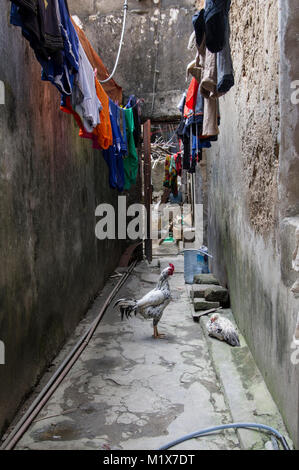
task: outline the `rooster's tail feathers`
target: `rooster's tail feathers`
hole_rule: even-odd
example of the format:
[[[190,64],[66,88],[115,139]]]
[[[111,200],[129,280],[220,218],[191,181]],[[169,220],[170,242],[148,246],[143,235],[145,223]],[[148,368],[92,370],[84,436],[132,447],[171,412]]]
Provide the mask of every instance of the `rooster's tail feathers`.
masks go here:
[[[117,307],[119,307],[121,314],[121,318],[123,321],[125,315],[127,319],[128,318],[131,317],[131,313],[134,311],[136,316],[136,313],[137,303],[135,300],[127,299],[120,299],[114,304],[114,308]]]

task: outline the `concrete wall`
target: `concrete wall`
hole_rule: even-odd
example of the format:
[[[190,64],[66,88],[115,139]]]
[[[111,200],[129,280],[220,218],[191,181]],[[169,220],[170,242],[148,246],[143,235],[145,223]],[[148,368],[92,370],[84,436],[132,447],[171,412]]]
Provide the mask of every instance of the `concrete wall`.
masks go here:
[[[5,344],[6,366],[0,365],[0,434],[11,419],[24,396],[28,393],[46,366],[55,355],[82,316],[109,273],[116,267],[123,248],[116,242],[98,242],[95,237],[95,207],[102,202],[116,204],[117,194],[109,189],[107,166],[100,152],[92,151],[90,142],[80,139],[72,117],[59,111],[60,97],[54,86],[40,81],[40,69],[31,50],[18,29],[9,25],[9,2],[1,0],[0,37],[0,78],[5,84],[5,105],[0,105],[0,338]]]
[[[299,79],[298,42],[298,23],[299,19],[298,4],[295,0],[289,0],[285,1],[280,1],[280,30],[279,32],[281,44],[281,68],[280,81],[282,130],[281,131],[281,150],[283,158],[280,159],[279,171],[280,207],[282,216],[293,216],[299,214],[299,184],[298,186],[299,172],[298,158],[299,152],[299,101],[298,97]]]
[[[177,106],[182,93],[187,85],[185,74],[187,64],[194,59],[194,53],[187,50],[189,37],[193,30],[192,23],[192,15],[195,11],[195,0],[129,0],[129,10],[124,45],[116,75],[117,82],[125,89],[125,99],[132,93],[145,99],[145,105],[143,109],[144,118],[149,117],[162,120],[169,120],[179,117]],[[71,13],[78,15],[84,25],[84,29],[110,72],[114,65],[118,49],[122,25],[123,0],[113,0],[108,2],[104,0],[91,1],[69,0]]]
[[[293,1],[282,2],[281,13],[276,0],[256,0],[249,4],[246,0],[232,1],[231,18],[232,37],[231,41],[235,70],[236,86],[221,100],[221,132],[219,140],[207,153],[207,167],[209,210],[209,247],[214,256],[214,270],[223,284],[227,284],[230,288],[232,307],[240,328],[245,335],[263,375],[282,413],[295,443],[299,448],[298,418],[299,365],[295,365],[292,341],[295,328],[299,302],[290,291],[297,275],[292,269],[292,257],[295,246],[295,230],[299,223],[298,192],[298,108],[293,107],[290,100],[290,80],[298,78],[297,44],[294,33],[295,24],[298,24],[298,8]]]

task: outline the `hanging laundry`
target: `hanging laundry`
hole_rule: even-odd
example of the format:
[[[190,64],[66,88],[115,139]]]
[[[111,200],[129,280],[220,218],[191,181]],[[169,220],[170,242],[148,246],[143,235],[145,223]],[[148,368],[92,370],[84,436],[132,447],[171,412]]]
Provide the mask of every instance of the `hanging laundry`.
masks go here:
[[[11,2],[10,23],[15,26],[20,27],[22,31],[22,34],[25,38],[29,42],[31,47],[34,49],[33,44],[39,42],[41,40],[39,27],[26,29],[25,22],[22,17],[22,8],[13,2]],[[33,18],[36,18],[36,7],[32,12]]]
[[[217,96],[217,55],[213,53],[206,47],[205,50],[201,48],[201,62],[204,66],[203,70],[202,79],[200,86],[200,93],[204,98],[204,113],[203,120],[202,137],[213,137],[218,135],[219,133],[218,121],[219,107]]]
[[[116,189],[120,192],[122,192],[124,188],[124,172],[123,161],[121,157],[117,154],[115,152],[114,146],[110,146],[107,150],[103,151],[103,155],[109,169],[109,184],[112,189]]]
[[[190,168],[191,159],[190,144],[190,134],[185,133],[183,137],[183,145],[184,149],[183,158],[183,169],[185,170],[189,170]]]
[[[182,172],[182,159],[181,152],[174,155],[174,157],[176,170],[177,176],[181,176]]]
[[[32,13],[37,14],[37,4],[36,0],[14,0],[14,3],[18,6],[25,9],[29,12],[31,11]]]
[[[134,132],[135,126],[134,121],[133,108],[126,108],[124,111],[125,115],[126,127],[126,132],[128,149],[128,153],[124,160],[125,180],[125,184],[124,189],[129,190],[132,185],[136,184],[137,175],[138,173],[139,161],[135,143]]]
[[[200,91],[201,95],[205,98],[215,98],[217,90],[217,54],[212,53],[206,48],[204,64],[204,68],[200,85]]]
[[[73,115],[75,120],[77,124],[80,129],[84,129],[84,126],[81,117],[73,110],[71,102],[71,97],[67,95],[62,95],[60,110],[68,114],[69,114]]]
[[[73,25],[76,31],[82,46],[85,52],[87,57],[93,68],[93,69],[97,69],[97,74],[98,80],[104,80],[109,74],[101,59],[92,46],[90,42],[86,36],[83,30],[77,25],[73,19],[71,19]],[[122,103],[122,88],[116,83],[114,79],[112,79],[108,82],[101,85],[108,96],[110,98],[115,102]]]
[[[125,110],[124,108],[120,108],[120,128],[122,131],[123,142],[121,147],[124,152],[124,155],[126,155],[128,151],[128,145],[127,136],[126,125]]]
[[[191,174],[195,174],[196,172],[196,167],[198,162],[202,160],[202,151],[201,149],[198,153],[194,153],[194,155],[192,157],[192,161],[190,167],[191,168],[187,171]]]
[[[44,47],[42,28],[40,25],[42,21],[40,14],[42,10],[37,2],[37,13],[34,17],[33,11],[26,10],[25,18],[23,22],[25,9],[12,2],[10,21],[13,25],[21,27],[23,36],[28,40],[35,53],[37,59],[42,67],[42,80],[51,82],[62,93],[66,95],[71,95],[73,86],[74,76],[77,72],[79,68],[79,39],[72,25],[69,14],[67,4],[64,0],[54,0],[51,4],[52,19],[54,23],[54,12],[53,8],[55,7],[57,21],[63,42],[63,50],[54,52],[46,51]],[[40,2],[45,6],[44,1]],[[26,15],[29,15],[28,19]]]
[[[188,89],[185,105],[185,114],[189,114],[189,111],[194,111],[196,103],[197,95],[199,87],[199,84],[195,78],[193,77],[191,81],[190,85]]]
[[[205,108],[203,124],[202,137],[207,138],[218,136],[219,132],[218,117],[219,112],[218,101],[219,100],[211,98],[209,99],[205,99]]]
[[[176,197],[178,193],[177,178],[177,173],[175,157],[176,156],[172,155],[170,160],[169,175],[170,175],[171,187],[173,195]]]
[[[77,34],[72,24],[70,16],[69,11],[67,0],[53,0],[56,5],[57,11],[60,27],[64,41],[64,53],[67,64],[75,70],[78,71],[79,65],[79,39]]]
[[[197,142],[197,147],[199,150],[203,148],[209,148],[211,145],[210,141],[216,141],[219,137],[215,133],[218,128],[220,122],[219,111],[217,100],[213,99],[204,99],[198,91],[195,109],[194,111],[189,110],[188,114],[184,117],[184,127],[182,133],[182,137],[184,148],[183,169],[189,170],[193,160],[194,154],[194,142]],[[211,114],[213,111],[212,105],[215,105],[215,116]],[[217,127],[215,129],[215,122]]]
[[[226,24],[228,20],[229,10],[230,10],[231,0],[206,0],[205,5],[205,16],[204,14],[205,21],[206,41],[206,45],[210,52],[215,53],[220,52],[224,48],[225,44],[225,38]]]
[[[134,139],[136,148],[140,147],[141,141],[142,132],[141,127],[141,108],[139,102],[135,96],[136,95],[131,95],[128,102],[126,106],[126,109],[131,108],[133,109],[134,125]]]
[[[205,92],[214,94],[219,97],[228,92],[230,88],[234,85],[234,77],[233,66],[230,47],[230,32],[229,17],[230,1],[222,1],[212,0],[214,2],[206,1],[206,10],[202,9],[197,14],[193,16],[192,20],[195,32],[198,52],[196,58],[197,71],[203,66],[206,61],[216,61],[216,66],[212,67],[208,64],[208,69],[213,72],[211,77],[205,77],[205,80],[211,80],[211,83],[207,82],[205,87],[204,83],[201,84],[201,92],[206,98]],[[218,48],[213,48],[209,47],[210,40],[217,40],[220,33],[223,44]],[[222,26],[214,31],[210,27],[214,20],[220,21]],[[205,61],[201,59],[207,45],[208,52],[205,55]],[[212,54],[217,50],[218,51],[216,60]],[[207,17],[209,26],[206,27],[206,22]],[[216,10],[220,16],[217,18]],[[192,68],[190,72],[192,73]]]
[[[188,90],[187,96],[189,96],[189,106],[185,105],[184,112],[184,127],[182,132],[182,136],[184,147],[183,170],[190,170],[190,166],[192,163],[192,148],[193,136],[201,136],[203,128],[204,108],[204,100],[202,96],[199,92],[199,84],[195,87],[192,80]],[[193,107],[191,110],[189,107],[191,104]]]
[[[185,128],[184,132],[186,132],[186,128],[187,128],[191,125],[196,124],[200,126],[201,124],[201,127],[198,133],[198,135],[202,135],[202,129],[204,110],[204,100],[203,96],[199,93],[199,89],[196,95],[196,99],[194,108],[187,111],[189,112],[185,115]]]
[[[191,155],[190,148],[190,126],[186,125],[187,119],[192,117],[194,114],[194,108],[196,101],[198,93],[198,88],[199,84],[193,77],[189,86],[184,103],[184,107],[182,115],[183,115],[183,120],[184,124],[182,132],[182,137],[184,149],[183,166],[183,170],[189,170],[190,168]]]
[[[178,108],[180,110],[181,114],[181,118],[180,123],[177,129],[176,128],[176,133],[178,137],[180,146],[180,151],[182,147],[182,144],[185,149],[184,139],[185,119],[184,114],[186,99],[186,92],[184,92],[179,103]],[[183,162],[182,169],[186,169],[185,166],[186,166],[185,155],[185,151],[183,151]],[[187,170],[189,167],[188,165]]]
[[[72,93],[74,78],[79,69],[79,40],[70,20],[69,12],[67,2],[64,0],[53,0],[56,6],[58,19],[64,42],[63,61],[61,66],[57,67],[55,60],[44,60],[37,57],[42,66],[42,80],[49,81],[55,85],[61,93],[68,95]]]
[[[94,128],[92,133],[86,130],[81,118],[74,110],[71,103],[70,97],[65,95],[62,96],[61,105],[61,110],[69,114],[72,114],[79,128],[79,137],[86,138],[92,140],[93,144],[93,148],[98,150],[107,149],[113,144],[112,128],[111,126],[109,106],[109,99],[107,95],[98,80],[95,78],[96,93],[99,100],[102,105],[102,109],[100,112],[100,123]]]
[[[187,94],[185,91],[182,95],[179,103],[178,106],[177,106],[181,113],[182,114],[183,114],[186,101],[186,98]]]
[[[196,46],[197,52],[195,60],[193,65],[189,64],[190,69],[189,71],[197,80],[200,84],[202,78],[202,74],[204,66],[204,57],[206,48],[205,35],[204,8],[197,13],[197,14],[193,16],[192,21],[194,29],[196,40]]]
[[[205,34],[205,21],[204,16],[205,12],[204,8],[197,13],[193,16],[192,20],[195,33],[197,46],[199,46],[202,44]]]
[[[135,184],[138,171],[138,158],[136,147],[141,141],[141,114],[139,102],[133,94],[130,98],[127,110],[120,112],[120,108],[112,100],[122,102],[122,88],[112,80],[102,85],[96,75],[102,80],[106,78],[108,73],[101,60],[93,48],[82,30],[71,18],[66,0],[13,0],[11,4],[11,24],[20,27],[23,35],[29,42],[36,56],[42,67],[42,80],[49,81],[54,84],[61,93],[61,110],[73,116],[79,128],[79,137],[91,139],[94,150],[103,150],[104,157],[109,167],[109,180],[111,187],[122,191],[126,183],[126,189],[130,188],[131,184]],[[126,167],[126,181],[125,180],[125,165]],[[123,128],[123,135],[119,127]],[[123,158],[127,156],[125,164]],[[122,125],[120,119],[122,115]]]
[[[100,122],[94,129],[92,134],[87,132],[84,128],[80,128],[79,135],[80,137],[87,138],[93,140],[93,148],[104,149],[108,149],[113,143],[113,139],[109,108],[109,99],[101,85],[97,79],[95,79],[96,91],[97,96],[102,105],[102,109],[100,112]]]
[[[186,72],[186,80],[188,80],[188,77],[190,73],[199,83],[201,80],[201,76],[202,70],[199,63],[199,57],[197,53],[196,59],[192,61],[192,62],[188,64]]]
[[[171,190],[171,191],[175,197],[178,195],[177,174],[176,167],[176,163],[174,157],[175,156],[168,155],[165,159],[165,174],[163,184],[164,187],[172,189]]]
[[[39,56],[47,60],[49,56],[53,57],[56,53],[58,62],[62,62],[61,52],[64,47],[63,40],[58,20],[55,2],[50,2],[46,7],[44,0],[14,0],[13,4],[12,13],[15,18],[19,17],[18,24],[14,24],[23,28],[25,32],[25,36],[30,42],[31,46]]]
[[[92,133],[89,133],[85,130],[84,125],[81,118],[78,113],[75,112],[72,107],[71,100],[70,96],[64,96],[62,97],[60,110],[66,113],[73,115],[74,118],[80,130],[79,131],[79,136],[83,138],[86,138],[92,140],[92,145],[93,149],[100,150],[102,150],[102,147],[100,146],[96,135]]]
[[[49,55],[53,57],[55,53],[64,49],[63,33],[60,27],[58,12],[58,7],[57,2],[48,2],[48,3],[43,0],[40,0],[37,2],[40,13],[40,17],[41,35],[43,39],[43,50],[45,50],[45,57],[47,58]]]
[[[170,172],[169,174],[170,164],[171,157],[169,154],[165,159],[165,163],[164,170],[165,173],[164,177],[163,186],[169,188],[170,186]]]
[[[203,148],[211,148],[211,142],[206,140],[202,140],[202,139],[195,135],[193,135],[192,148],[192,157],[195,157],[198,162],[201,156],[200,153],[201,152]]]
[[[125,184],[125,175],[124,162],[123,158],[127,151],[126,145],[120,130],[120,111],[117,105],[111,100],[109,100],[110,119],[112,128],[113,138],[113,144],[108,149],[103,151],[103,155],[107,164],[109,168],[109,183],[111,188],[117,188],[119,192],[123,191]]]
[[[233,64],[231,55],[230,42],[230,30],[229,19],[225,23],[225,44],[223,50],[217,54],[217,73],[218,77],[217,82],[217,88],[218,96],[227,93],[234,85],[234,75]]]
[[[92,133],[100,122],[100,112],[102,109],[102,105],[97,96],[95,84],[95,80],[94,71],[80,43],[79,44],[79,69],[74,81],[72,97],[72,107],[81,118],[83,122],[85,130]]]

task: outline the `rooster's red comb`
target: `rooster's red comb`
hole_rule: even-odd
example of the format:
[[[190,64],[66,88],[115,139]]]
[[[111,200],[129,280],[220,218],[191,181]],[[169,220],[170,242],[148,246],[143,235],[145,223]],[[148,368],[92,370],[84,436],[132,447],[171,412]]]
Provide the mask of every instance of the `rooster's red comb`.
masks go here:
[[[173,264],[169,263],[169,265],[172,271],[174,272],[175,268]]]

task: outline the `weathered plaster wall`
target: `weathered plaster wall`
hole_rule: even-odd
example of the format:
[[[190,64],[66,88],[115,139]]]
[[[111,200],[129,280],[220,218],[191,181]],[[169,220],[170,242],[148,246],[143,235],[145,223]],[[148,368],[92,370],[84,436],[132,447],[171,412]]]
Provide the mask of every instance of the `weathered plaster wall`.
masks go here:
[[[280,32],[279,30],[281,45],[281,69],[280,82],[281,104],[282,131],[281,136],[281,150],[284,158],[280,159],[279,171],[280,207],[282,216],[293,216],[299,214],[299,167],[298,163],[299,147],[299,98],[298,100],[299,76],[298,45],[298,25],[299,21],[298,2],[295,0],[287,0],[285,1],[279,0],[280,12]]]
[[[193,59],[194,53],[187,50],[188,41],[193,29],[192,24],[192,15],[195,11],[195,0],[130,0],[126,31],[123,49],[116,75],[116,80],[124,89],[126,98],[132,93],[145,99],[143,110],[144,117],[149,117],[162,120],[179,117],[177,106],[183,91],[187,85],[185,77],[187,64]],[[78,15],[84,25],[84,30],[109,70],[111,71],[115,62],[121,34],[122,22],[123,0],[113,0],[108,2],[104,0],[85,2],[77,0],[69,0],[71,13]]]
[[[40,69],[31,50],[18,29],[9,25],[9,2],[1,0],[0,37],[0,78],[5,84],[6,105],[0,105],[0,338],[6,345],[6,366],[0,365],[0,434],[13,415],[24,396],[30,390],[45,367],[52,359],[84,313],[107,276],[117,265],[121,252],[121,246],[116,242],[98,242],[95,237],[95,207],[102,202],[116,204],[117,194],[109,190],[107,166],[99,152],[92,151],[90,142],[80,139],[72,118],[59,111],[60,97],[54,86],[40,81]]]
[[[233,2],[233,7],[231,12],[232,32],[232,49],[235,63],[236,85],[234,92],[235,100],[238,111],[238,127],[241,143],[241,155],[244,172],[244,183],[248,208],[248,213],[252,227],[259,233],[267,233],[275,227],[277,220],[277,173],[279,149],[278,139],[280,118],[279,113],[279,58],[278,35],[278,18],[277,1],[266,2],[258,0],[249,4],[245,2]]]
[[[299,214],[296,208],[298,201],[298,177],[296,190],[293,170],[298,160],[298,153],[294,153],[293,140],[295,127],[294,114],[287,121],[281,120],[281,115],[286,116],[290,98],[282,89],[290,86],[289,79],[282,76],[285,72],[283,61],[280,68],[280,44],[283,48],[285,29],[279,33],[279,17],[278,2],[258,0],[249,3],[245,0],[232,3],[231,15],[232,45],[236,85],[221,101],[221,132],[218,143],[207,152],[208,171],[209,225],[209,247],[214,256],[214,271],[230,289],[232,306],[240,328],[245,335],[260,368],[279,406],[295,442],[299,447],[298,426],[298,412],[299,366],[292,363],[292,342],[299,305],[290,290],[296,276],[291,267],[292,254],[295,247],[295,229],[298,219],[284,220],[286,200],[284,195],[295,190],[289,197],[292,217]],[[287,49],[296,46],[289,32]],[[295,60],[294,48],[289,60]],[[279,178],[279,166],[284,175]],[[288,26],[285,19],[283,27]],[[289,15],[294,17],[294,11]]]

